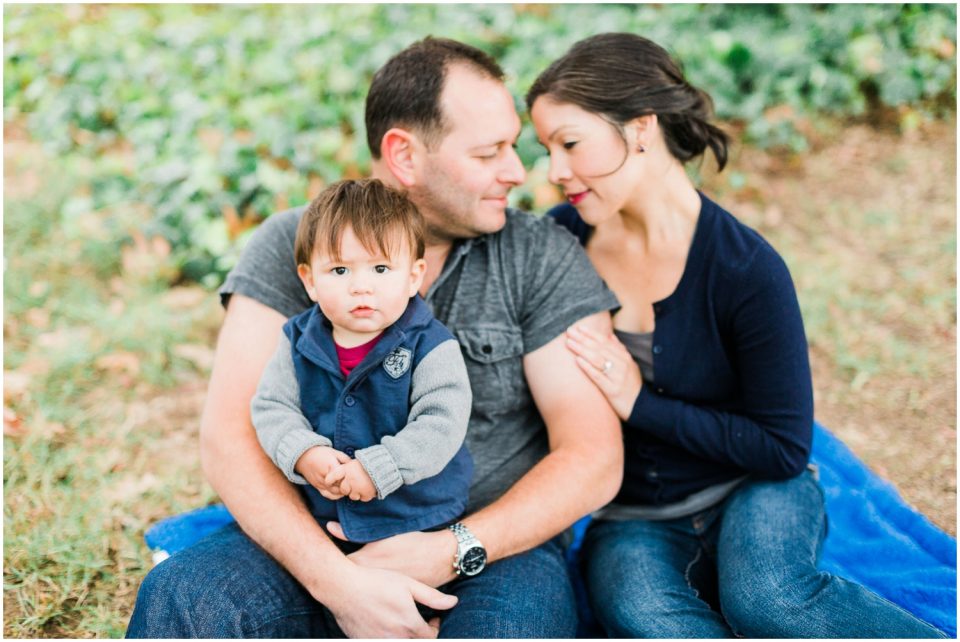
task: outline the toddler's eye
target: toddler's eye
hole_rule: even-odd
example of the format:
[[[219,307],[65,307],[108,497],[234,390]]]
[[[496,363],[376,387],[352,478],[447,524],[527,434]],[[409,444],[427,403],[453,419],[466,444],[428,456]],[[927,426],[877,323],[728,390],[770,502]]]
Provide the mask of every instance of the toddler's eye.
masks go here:
[[[335,267],[331,269],[331,272],[336,275],[345,275],[347,272],[347,268],[343,267]]]
[[[389,266],[380,264],[382,265],[376,265],[374,269],[376,273],[380,274],[384,274],[388,272],[390,270]]]
[[[569,150],[573,148],[577,143],[577,141],[568,141],[563,143],[563,145],[562,145],[564,149]]]

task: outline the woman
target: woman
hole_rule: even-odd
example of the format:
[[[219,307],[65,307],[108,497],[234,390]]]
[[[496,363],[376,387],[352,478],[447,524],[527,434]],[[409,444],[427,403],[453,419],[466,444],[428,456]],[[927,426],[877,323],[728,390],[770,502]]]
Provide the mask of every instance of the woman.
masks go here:
[[[569,204],[550,213],[581,239],[592,262],[623,305],[614,317],[614,336],[599,336],[583,328],[571,328],[566,339],[580,366],[604,394],[623,421],[627,465],[620,494],[593,521],[583,545],[585,578],[594,612],[611,637],[943,637],[937,630],[861,586],[815,569],[826,526],[822,491],[808,463],[812,438],[813,402],[807,344],[793,283],[782,257],[758,235],[693,187],[683,164],[711,149],[722,169],[727,159],[728,137],[711,123],[711,98],[686,82],[679,66],[657,44],[633,34],[603,34],[583,40],[541,74],[527,94],[527,103],[540,141],[550,151],[550,181],[564,188]]]

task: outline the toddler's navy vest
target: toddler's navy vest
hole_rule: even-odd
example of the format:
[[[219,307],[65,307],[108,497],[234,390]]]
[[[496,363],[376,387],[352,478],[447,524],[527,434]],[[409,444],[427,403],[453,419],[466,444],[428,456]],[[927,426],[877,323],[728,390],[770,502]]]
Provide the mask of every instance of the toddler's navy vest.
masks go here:
[[[345,380],[340,370],[330,325],[316,305],[285,323],[284,331],[291,344],[293,361],[300,389],[301,410],[317,433],[331,439],[333,447],[353,457],[355,451],[379,443],[383,437],[395,434],[406,426],[409,410],[412,376],[421,359],[440,343],[453,338],[447,329],[435,319],[423,300],[415,295],[400,319],[385,330],[378,344]],[[462,446],[452,460],[438,475],[401,487],[382,500],[359,502],[345,498],[335,501],[324,498],[310,485],[300,486],[312,513],[320,522],[339,521],[347,537],[355,542],[367,542],[406,532],[428,529],[450,522],[463,513],[467,502],[473,464],[466,447]]]

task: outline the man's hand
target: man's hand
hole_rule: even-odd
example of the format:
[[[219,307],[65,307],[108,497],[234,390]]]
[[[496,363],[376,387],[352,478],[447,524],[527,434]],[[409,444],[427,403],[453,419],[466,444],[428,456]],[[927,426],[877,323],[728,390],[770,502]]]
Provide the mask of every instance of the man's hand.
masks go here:
[[[337,500],[343,497],[346,493],[341,492],[340,483],[331,484],[326,482],[328,475],[342,465],[351,461],[348,455],[331,447],[323,446],[316,446],[309,449],[302,454],[295,465],[294,470],[302,476],[326,498],[332,500]]]
[[[384,569],[398,572],[432,587],[440,587],[456,578],[453,568],[453,562],[457,549],[456,537],[447,529],[433,532],[411,532],[368,543],[359,550],[347,557],[362,567]],[[327,522],[328,533],[346,542],[346,538],[338,522]]]
[[[352,460],[348,459],[347,462],[339,464],[328,472],[324,481],[327,487],[337,487],[341,496],[346,496],[355,501],[367,502],[377,497],[377,490],[371,478],[358,460]]]
[[[424,621],[414,603],[419,603],[437,610],[446,610],[454,607],[457,602],[456,596],[445,594],[399,573],[387,570],[352,566],[351,572],[339,578],[345,590],[339,593],[347,599],[342,603],[335,600],[328,601],[326,605],[334,615],[340,627],[349,638],[437,638],[439,630],[439,618],[433,618],[430,623]]]

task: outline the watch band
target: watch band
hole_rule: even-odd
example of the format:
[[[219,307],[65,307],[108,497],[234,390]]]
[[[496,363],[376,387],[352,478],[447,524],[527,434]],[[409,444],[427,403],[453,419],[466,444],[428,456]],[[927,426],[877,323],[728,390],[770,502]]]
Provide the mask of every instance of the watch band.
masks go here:
[[[474,536],[464,524],[457,522],[457,523],[450,525],[449,528],[455,535],[460,545],[465,545],[471,540],[476,541],[479,545],[479,540]]]
[[[482,571],[486,563],[486,551],[481,543],[464,524],[458,522],[448,527],[456,537],[458,544],[457,551],[454,557],[453,566],[457,576],[473,576]]]

